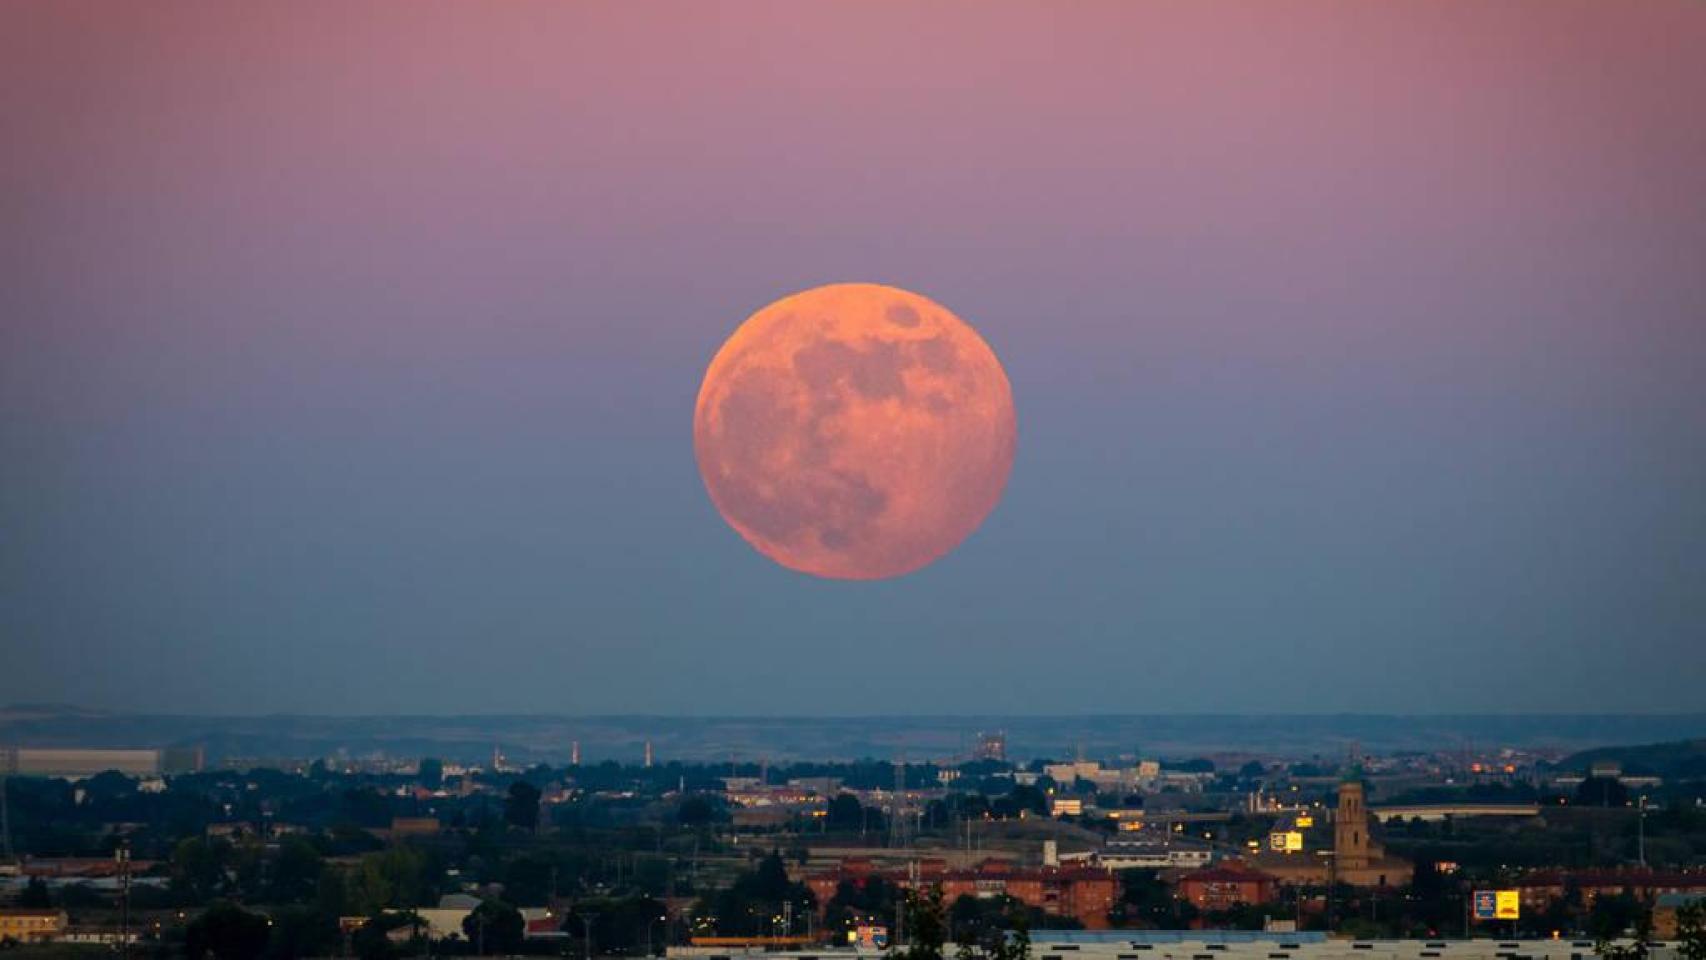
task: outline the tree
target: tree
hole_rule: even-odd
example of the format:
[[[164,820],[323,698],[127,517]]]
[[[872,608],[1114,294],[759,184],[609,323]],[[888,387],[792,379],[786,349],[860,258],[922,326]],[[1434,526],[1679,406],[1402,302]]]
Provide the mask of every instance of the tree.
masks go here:
[[[57,904],[62,908],[73,911],[77,910],[110,908],[113,904],[113,897],[96,889],[89,883],[79,882],[60,887]]]
[[[266,954],[273,960],[293,960],[297,958],[334,955],[338,950],[339,932],[335,916],[310,907],[285,907],[274,914],[271,940]]]
[[[906,896],[905,906],[906,932],[909,938],[908,944],[896,954],[897,960],[943,960],[943,951],[948,931],[942,891],[939,886],[933,886],[923,893],[909,891]]]
[[[786,867],[779,853],[773,851],[758,862],[754,869],[739,876],[729,887],[701,898],[692,912],[695,916],[710,918],[717,934],[728,936],[749,936],[774,933],[774,918],[781,916],[804,917],[815,905],[815,898],[807,886],[789,880]]]
[[[997,799],[990,807],[996,817],[1016,817],[1023,813],[1047,815],[1047,795],[1039,780],[1039,786],[1016,785],[1008,795]]]
[[[425,757],[420,760],[418,768],[418,779],[422,786],[428,789],[435,790],[442,786],[443,780],[443,762],[439,758]]]
[[[991,960],[1030,960],[1031,954],[1030,919],[1029,912],[1024,905],[1015,901],[1009,911],[1008,933],[1002,939],[991,954]]]
[[[1652,912],[1637,903],[1633,923],[1633,935],[1628,945],[1615,944],[1614,939],[1621,931],[1608,934],[1603,932],[1596,938],[1594,950],[1604,960],[1647,960],[1652,944]]]
[[[843,880],[838,884],[836,892],[827,905],[824,914],[824,929],[831,931],[837,931],[844,935],[855,928],[862,917],[893,917],[900,894],[898,886],[880,875],[871,875],[859,881]]]
[[[679,805],[677,811],[677,820],[682,826],[698,828],[710,825],[717,817],[717,808],[708,798],[700,794],[687,796]]]
[[[1160,879],[1158,870],[1127,869],[1118,872],[1121,885],[1120,898],[1109,912],[1109,921],[1115,927],[1138,928],[1185,929],[1197,918],[1198,912],[1189,901],[1175,898],[1172,887]]]
[[[292,836],[284,840],[270,866],[268,885],[271,902],[296,902],[308,899],[315,891],[323,865],[322,857],[312,843],[300,837]]]
[[[45,882],[38,876],[32,876],[19,898],[18,905],[23,908],[34,909],[47,908],[51,906],[51,897]]]
[[[1576,789],[1573,802],[1580,806],[1621,807],[1627,805],[1629,797],[1627,788],[1615,777],[1604,777],[1590,776],[1582,781]]]
[[[1706,900],[1696,900],[1677,909],[1676,952],[1685,960],[1706,960]]]
[[[1588,918],[1588,929],[1597,941],[1609,942],[1623,936],[1626,931],[1637,924],[1639,915],[1643,912],[1641,903],[1630,893],[1624,892],[1614,895],[1603,895],[1595,898]]]
[[[170,859],[171,883],[183,894],[195,901],[211,900],[225,883],[225,870],[229,856],[229,844],[221,842],[210,842],[197,837],[191,837],[176,844]]]
[[[486,899],[463,919],[462,928],[469,943],[474,944],[477,951],[483,955],[488,953],[511,954],[518,952],[525,938],[525,922],[519,910],[509,904],[493,899]]]
[[[517,780],[511,784],[505,801],[504,819],[509,825],[532,832],[537,830],[539,819],[541,792],[538,787],[524,780]]]
[[[962,894],[948,911],[949,924],[953,938],[959,947],[956,953],[957,960],[969,960],[980,955],[991,960],[1030,960],[1030,930],[1033,909],[1015,898],[1005,895],[987,899]]]
[[[250,912],[228,902],[218,902],[192,920],[186,930],[185,941],[187,955],[194,960],[211,955],[214,960],[255,960],[263,955],[267,947],[270,934],[269,920],[262,915]]]
[[[655,952],[660,943],[658,938],[667,933],[667,914],[665,904],[647,895],[594,901],[581,901],[565,919],[561,928],[577,936],[584,936],[589,922],[595,949],[602,954],[625,954],[639,952],[649,947]]]
[[[354,933],[351,940],[356,956],[363,960],[390,960],[397,955],[391,936],[392,931],[415,923],[417,918],[413,914],[387,913],[372,914]]]
[[[737,881],[737,886],[742,886],[756,898],[773,901],[780,901],[788,898],[792,885],[788,877],[786,866],[779,853],[774,850],[760,860],[755,870]]]
[[[850,793],[840,793],[830,800],[826,812],[826,827],[830,830],[856,831],[864,827],[864,810],[858,799]]]
[[[351,823],[363,828],[383,828],[389,826],[392,818],[392,812],[390,804],[386,797],[373,788],[345,790],[340,798],[339,807],[340,814]]]
[[[359,867],[345,879],[345,892],[349,905],[362,915],[372,915],[389,908],[419,906],[429,898],[428,864],[426,854],[410,846],[404,845],[362,857]]]

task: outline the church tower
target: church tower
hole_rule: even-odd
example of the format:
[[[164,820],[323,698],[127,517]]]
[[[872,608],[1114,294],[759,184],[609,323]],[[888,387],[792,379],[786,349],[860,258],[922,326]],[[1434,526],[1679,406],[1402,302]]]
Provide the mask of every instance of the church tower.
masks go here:
[[[1373,857],[1378,855],[1369,835],[1369,818],[1365,805],[1364,787],[1360,780],[1348,779],[1341,783],[1338,792],[1338,805],[1335,821],[1334,850],[1337,870],[1343,871],[1367,868]]]

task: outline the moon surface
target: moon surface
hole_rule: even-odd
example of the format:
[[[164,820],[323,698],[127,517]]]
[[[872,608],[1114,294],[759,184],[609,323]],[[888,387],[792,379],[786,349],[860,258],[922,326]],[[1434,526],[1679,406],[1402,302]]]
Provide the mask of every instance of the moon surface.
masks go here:
[[[1016,425],[1010,385],[998,358],[972,328],[941,305],[916,293],[877,284],[834,284],[791,295],[760,309],[742,324],[713,357],[698,395],[694,419],[695,454],[710,497],[726,521],[763,555],[792,570],[832,579],[880,579],[910,573],[948,554],[979,526],[1001,498],[1015,455]]]

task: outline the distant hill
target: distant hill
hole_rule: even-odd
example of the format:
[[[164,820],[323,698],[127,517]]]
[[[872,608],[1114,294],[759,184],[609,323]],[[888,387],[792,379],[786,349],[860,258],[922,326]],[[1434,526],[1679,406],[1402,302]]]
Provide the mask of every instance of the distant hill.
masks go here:
[[[660,761],[816,760],[905,757],[915,762],[965,756],[980,731],[1005,731],[1009,755],[1021,759],[1063,756],[1185,758],[1229,753],[1338,758],[1355,749],[1381,753],[1448,748],[1466,743],[1543,750],[1557,756],[1616,744],[1665,742],[1706,735],[1706,714],[1634,715],[1582,714],[1522,715],[1260,715],[1256,714],[895,716],[890,717],[489,715],[457,716],[214,716],[121,713],[44,704],[0,708],[0,747],[203,747],[210,763],[382,753],[395,757],[433,756],[470,762],[490,758],[495,746],[514,762],[565,762],[573,743],[580,743],[587,763],[613,759],[636,763],[650,740]]]
[[[1603,762],[1617,762],[1626,774],[1653,775],[1671,779],[1706,779],[1706,738],[1633,746],[1609,746],[1580,751],[1559,762],[1558,769],[1586,773],[1593,764]]]

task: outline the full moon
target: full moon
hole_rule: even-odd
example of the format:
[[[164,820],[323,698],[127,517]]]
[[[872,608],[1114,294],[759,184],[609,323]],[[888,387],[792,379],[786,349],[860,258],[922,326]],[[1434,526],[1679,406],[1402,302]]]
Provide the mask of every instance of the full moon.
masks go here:
[[[694,413],[694,444],[699,467],[710,497],[725,520],[761,554],[794,570],[830,579],[881,579],[916,571],[952,551],[982,523],[1001,497],[1014,458],[1016,427],[1010,384],[995,354],[970,326],[941,305],[916,293],[877,284],[834,284],[776,300],[747,319],[717,352],[705,374]]]

